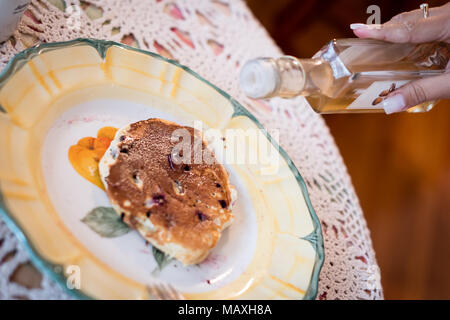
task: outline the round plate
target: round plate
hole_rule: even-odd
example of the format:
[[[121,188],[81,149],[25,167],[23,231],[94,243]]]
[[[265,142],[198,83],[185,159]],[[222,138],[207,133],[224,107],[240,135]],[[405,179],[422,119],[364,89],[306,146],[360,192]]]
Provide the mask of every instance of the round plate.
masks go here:
[[[184,66],[155,54],[108,41],[79,39],[67,42],[44,44],[28,49],[13,58],[0,76],[0,191],[0,212],[8,225],[24,244],[36,266],[77,297],[107,299],[149,299],[148,287],[157,280],[169,283],[189,299],[310,299],[316,297],[319,273],[324,259],[322,234],[319,221],[310,203],[304,181],[290,159],[250,113],[231,97]],[[69,160],[69,149],[86,137],[95,137],[103,127],[121,127],[129,123],[155,117],[195,127],[205,133],[218,134],[220,139],[211,140],[211,144],[229,172],[231,181],[239,195],[234,210],[235,219],[206,260],[197,265],[187,267],[153,249],[137,232],[124,229],[114,219],[115,215],[102,215],[111,208],[105,192],[97,185],[82,177]],[[114,235],[100,232],[95,228],[99,216],[92,213],[100,213],[102,226],[111,219]]]

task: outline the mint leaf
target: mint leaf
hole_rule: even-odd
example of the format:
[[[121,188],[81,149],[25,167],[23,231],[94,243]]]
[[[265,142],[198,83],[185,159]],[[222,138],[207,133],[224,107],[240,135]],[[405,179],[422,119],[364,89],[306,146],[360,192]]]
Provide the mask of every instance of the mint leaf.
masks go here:
[[[158,249],[154,246],[152,247],[152,251],[154,258],[158,265],[159,270],[161,270],[171,262],[172,258],[163,252]]]
[[[108,238],[112,238],[121,236],[129,232],[130,228],[122,221],[113,208],[107,207],[97,207],[91,211],[83,218],[80,220],[101,236]]]

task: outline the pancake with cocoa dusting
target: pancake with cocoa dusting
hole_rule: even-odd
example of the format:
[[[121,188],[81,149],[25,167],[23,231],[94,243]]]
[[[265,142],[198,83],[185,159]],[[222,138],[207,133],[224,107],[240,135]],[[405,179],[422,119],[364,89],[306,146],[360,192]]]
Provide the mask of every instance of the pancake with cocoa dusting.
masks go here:
[[[222,232],[233,220],[231,208],[236,196],[236,191],[229,182],[228,174],[224,167],[216,161],[194,163],[194,136],[200,136],[194,129],[161,119],[151,119],[137,122],[120,129],[100,162],[100,174],[113,207],[126,224],[138,230],[141,235],[157,248],[186,265],[198,263],[205,259],[209,252],[218,242]],[[176,129],[184,129],[191,139],[191,161],[174,161],[174,148],[179,142],[171,136]],[[201,151],[207,150],[214,160],[213,154],[204,141],[201,140]],[[182,152],[177,154],[182,156]]]

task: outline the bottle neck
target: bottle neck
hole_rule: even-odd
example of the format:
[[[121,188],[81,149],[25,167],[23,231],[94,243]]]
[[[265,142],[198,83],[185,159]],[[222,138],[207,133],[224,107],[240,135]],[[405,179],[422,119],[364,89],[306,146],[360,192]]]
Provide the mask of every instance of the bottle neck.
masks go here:
[[[276,67],[278,71],[278,75],[279,79],[276,88],[271,96],[277,96],[287,98],[294,97],[300,95],[306,96],[315,94],[316,93],[320,93],[320,83],[317,82],[323,77],[322,70],[324,65],[328,66],[328,63],[321,59],[298,59],[294,57],[284,56],[275,60]]]
[[[259,58],[248,62],[242,69],[240,75],[240,86],[246,95],[252,98],[268,98],[277,96],[287,98],[291,98],[300,95],[311,95],[315,93],[320,93],[320,85],[321,77],[323,77],[323,66],[329,66],[327,62],[321,59],[299,59],[289,56],[283,56],[277,59],[271,58]]]

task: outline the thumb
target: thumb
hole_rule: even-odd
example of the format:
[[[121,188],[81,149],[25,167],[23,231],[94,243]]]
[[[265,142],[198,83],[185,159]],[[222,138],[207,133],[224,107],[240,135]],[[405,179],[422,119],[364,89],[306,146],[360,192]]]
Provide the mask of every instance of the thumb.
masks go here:
[[[450,98],[450,73],[446,73],[441,75],[425,78],[411,82],[399,88],[392,93],[384,100],[380,103],[387,114],[404,111],[419,104],[430,101],[446,98]]]

